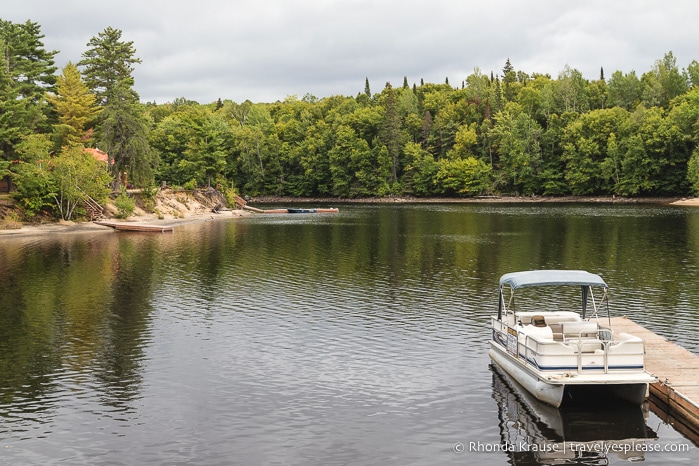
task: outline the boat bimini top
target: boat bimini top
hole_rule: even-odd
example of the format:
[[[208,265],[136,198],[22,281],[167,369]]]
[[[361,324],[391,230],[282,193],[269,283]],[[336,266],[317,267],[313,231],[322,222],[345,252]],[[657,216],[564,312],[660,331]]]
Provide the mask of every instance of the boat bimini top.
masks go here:
[[[602,278],[598,275],[581,270],[533,270],[527,271],[507,273],[500,278],[498,315],[498,319],[502,318],[503,307],[507,311],[514,311],[505,304],[505,297],[503,291],[505,287],[510,287],[510,304],[513,304],[515,291],[520,288],[547,286],[580,286],[582,290],[582,317],[585,318],[585,313],[587,306],[588,298],[592,293],[592,287],[602,287],[604,292],[600,302],[604,302],[607,295],[608,286]],[[596,317],[597,313],[597,309],[593,297],[592,301],[594,309],[592,317]]]

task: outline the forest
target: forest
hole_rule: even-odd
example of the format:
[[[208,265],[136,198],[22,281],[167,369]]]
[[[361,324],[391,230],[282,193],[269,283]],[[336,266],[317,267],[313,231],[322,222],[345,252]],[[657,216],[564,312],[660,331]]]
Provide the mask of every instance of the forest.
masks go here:
[[[552,196],[685,196],[699,193],[699,63],[695,60],[680,69],[671,50],[642,73],[616,70],[607,76],[601,66],[598,80],[586,80],[578,70],[566,64],[557,76],[516,70],[508,58],[496,75],[476,69],[459,83],[410,82],[406,76],[400,86],[385,82],[374,92],[367,77],[355,96],[291,96],[273,103],[234,102],[224,96],[214,102],[200,103],[181,97],[166,103],[142,102],[134,87],[133,68],[141,63],[133,43],[122,39],[122,31],[109,27],[89,40],[82,55],[59,71],[53,59],[58,52],[45,49],[40,25],[30,21],[18,24],[0,19],[0,177],[10,182],[16,201],[29,215],[47,209],[64,218],[77,214],[86,195],[98,201],[128,185],[151,190],[163,184],[189,189],[209,187],[245,195],[345,198],[400,196],[429,197],[469,197],[487,195]],[[107,163],[96,161],[84,148],[98,148],[107,154]]]

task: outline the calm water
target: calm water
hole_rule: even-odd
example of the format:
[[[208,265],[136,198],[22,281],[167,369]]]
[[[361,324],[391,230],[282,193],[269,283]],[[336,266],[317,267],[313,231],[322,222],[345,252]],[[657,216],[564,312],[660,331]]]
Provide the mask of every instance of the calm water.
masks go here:
[[[699,354],[699,236],[699,210],[651,206],[549,205],[485,205],[341,206],[340,215],[272,215],[178,227],[173,234],[92,233],[43,239],[0,239],[0,464],[124,464],[277,464],[281,465],[382,464],[547,464],[582,456],[585,464],[625,463],[645,457],[645,464],[697,464],[698,448],[651,411],[605,408],[598,412],[551,411],[526,399],[510,381],[489,367],[487,319],[497,302],[496,281],[504,272],[534,268],[580,268],[599,273],[610,283],[612,312],[630,317]],[[619,441],[631,438],[657,449],[691,448],[683,452],[654,451],[622,455],[549,451],[531,451],[537,446],[594,440]]]

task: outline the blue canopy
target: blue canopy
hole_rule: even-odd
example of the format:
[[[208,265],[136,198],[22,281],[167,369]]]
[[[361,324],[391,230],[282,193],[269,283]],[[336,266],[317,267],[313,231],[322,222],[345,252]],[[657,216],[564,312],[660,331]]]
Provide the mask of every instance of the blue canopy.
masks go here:
[[[598,275],[580,270],[534,270],[532,271],[514,272],[503,275],[500,279],[500,286],[509,285],[513,290],[519,288],[537,286],[572,285],[581,286],[601,286],[606,288],[607,286],[603,279]]]

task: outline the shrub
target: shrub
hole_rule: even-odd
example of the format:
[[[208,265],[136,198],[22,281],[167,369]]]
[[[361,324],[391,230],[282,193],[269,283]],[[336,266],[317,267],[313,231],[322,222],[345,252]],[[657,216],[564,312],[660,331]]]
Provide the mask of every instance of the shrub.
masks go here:
[[[120,193],[115,200],[115,205],[118,211],[117,218],[121,218],[124,219],[133,214],[135,207],[135,203],[134,199],[130,198],[127,193],[125,189],[122,189]]]

